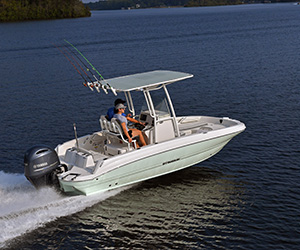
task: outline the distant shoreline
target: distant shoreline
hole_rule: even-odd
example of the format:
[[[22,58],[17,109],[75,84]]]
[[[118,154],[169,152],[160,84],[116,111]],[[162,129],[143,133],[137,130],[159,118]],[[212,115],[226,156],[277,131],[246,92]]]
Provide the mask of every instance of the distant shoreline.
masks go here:
[[[167,0],[161,1],[165,3],[160,5],[151,4],[151,2],[155,3],[155,1],[140,0],[138,5],[133,3],[136,1],[130,0],[125,0],[123,1],[101,1],[93,3],[89,3],[85,4],[89,9],[93,11],[98,10],[96,11],[107,10],[123,10],[140,9],[163,8],[172,8],[195,7],[203,7],[222,6],[233,5],[256,4],[260,4],[283,3],[297,3],[297,1],[283,0],[258,0],[260,1],[252,0],[184,0],[172,1],[174,5],[167,4],[171,1]],[[180,5],[176,5],[177,1],[179,3],[185,3]]]
[[[54,0],[48,0],[48,6],[43,6],[43,0],[36,0],[34,4],[21,5],[19,0],[11,0],[7,1],[0,2],[0,22],[36,21],[41,20],[50,20],[70,18],[91,17],[91,11],[114,10],[148,9],[170,8],[199,7],[227,6],[232,5],[257,4],[286,3],[293,3],[300,6],[300,2],[296,1],[282,0],[265,0],[261,1],[241,0],[176,0],[171,2],[175,4],[176,2],[185,3],[184,5],[168,5],[168,0],[163,0],[164,4],[159,6],[151,3],[156,1],[140,0],[140,4],[133,4],[134,0],[114,1],[101,1],[93,3],[88,3],[84,4],[79,0],[72,0],[72,5],[67,5],[62,2],[60,6],[56,6]]]

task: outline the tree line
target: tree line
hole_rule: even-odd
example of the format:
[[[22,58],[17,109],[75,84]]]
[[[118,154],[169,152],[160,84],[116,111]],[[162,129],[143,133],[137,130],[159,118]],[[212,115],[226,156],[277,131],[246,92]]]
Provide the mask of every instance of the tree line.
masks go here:
[[[88,3],[87,6],[92,10],[113,10],[117,9],[140,8],[149,8],[172,7],[187,7],[206,6],[229,5],[243,4],[252,3],[261,3],[268,2],[266,3],[275,2],[289,2],[292,0],[101,0],[94,3]]]
[[[86,17],[91,15],[89,8],[83,4],[81,0],[0,0],[0,22],[11,21],[36,20],[47,19],[72,18],[82,17]]]

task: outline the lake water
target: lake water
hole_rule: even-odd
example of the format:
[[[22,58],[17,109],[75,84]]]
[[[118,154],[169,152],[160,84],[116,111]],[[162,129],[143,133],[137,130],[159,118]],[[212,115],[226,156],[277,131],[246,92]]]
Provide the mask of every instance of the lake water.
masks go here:
[[[88,18],[0,24],[0,120],[0,247],[14,249],[300,249],[300,152],[299,148],[300,126],[300,7],[289,3],[196,8],[180,8],[93,12],[92,17]],[[226,116],[243,121],[247,127],[246,131],[235,138],[217,155],[206,161],[182,171],[126,188],[89,197],[62,197],[49,187],[37,192],[23,176],[23,156],[25,151],[33,145],[43,143],[52,147],[73,137],[73,123],[77,123],[77,131],[79,136],[99,130],[98,118],[111,106],[115,98],[112,94],[107,95],[94,93],[82,85],[80,76],[53,44],[63,45],[63,39],[67,39],[76,45],[101,73],[106,78],[159,69],[177,70],[194,74],[194,78],[171,85],[169,89],[177,114]]]

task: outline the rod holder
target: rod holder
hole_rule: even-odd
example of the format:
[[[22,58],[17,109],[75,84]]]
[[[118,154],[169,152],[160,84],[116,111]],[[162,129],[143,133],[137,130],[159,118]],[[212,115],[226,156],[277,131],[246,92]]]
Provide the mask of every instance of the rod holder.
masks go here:
[[[78,150],[79,146],[77,135],[76,123],[73,123],[74,132],[76,141],[76,146]]]

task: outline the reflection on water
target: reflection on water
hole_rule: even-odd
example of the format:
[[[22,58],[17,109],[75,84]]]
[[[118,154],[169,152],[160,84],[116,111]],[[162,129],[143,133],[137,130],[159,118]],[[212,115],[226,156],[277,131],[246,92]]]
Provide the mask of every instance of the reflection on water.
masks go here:
[[[115,243],[121,246],[134,247],[140,247],[145,246],[149,248],[156,246],[158,242],[165,247],[171,247],[174,243],[177,247],[186,246],[187,242],[192,246],[199,244],[198,239],[203,238],[204,241],[210,241],[207,237],[207,231],[212,237],[217,231],[222,238],[226,238],[226,234],[232,230],[231,218],[238,212],[242,189],[236,188],[234,184],[224,178],[220,173],[205,169],[195,167],[167,176],[143,183],[138,187],[130,189],[118,196],[107,200],[92,208],[92,214],[98,214],[98,220],[106,223],[104,235],[115,238]],[[191,241],[187,239],[195,239],[195,241]]]
[[[228,234],[235,230],[234,217],[238,214],[243,202],[243,185],[236,182],[216,171],[201,167],[194,167],[139,184],[117,195],[104,200],[87,209],[80,213],[61,218],[57,221],[48,223],[45,227],[36,230],[19,239],[13,246],[18,246],[25,241],[29,245],[34,245],[37,249],[46,244],[43,240],[43,235],[47,235],[47,243],[51,239],[62,248],[69,247],[67,238],[72,237],[72,241],[76,243],[78,247],[99,247],[98,243],[103,247],[146,248],[157,248],[158,244],[162,248],[170,248],[175,246],[179,248],[189,246],[193,248],[202,244],[206,245],[215,242],[217,237],[219,241],[225,241]],[[34,243],[30,239],[30,235],[34,235]]]

